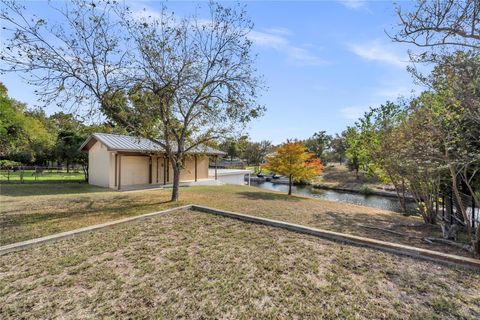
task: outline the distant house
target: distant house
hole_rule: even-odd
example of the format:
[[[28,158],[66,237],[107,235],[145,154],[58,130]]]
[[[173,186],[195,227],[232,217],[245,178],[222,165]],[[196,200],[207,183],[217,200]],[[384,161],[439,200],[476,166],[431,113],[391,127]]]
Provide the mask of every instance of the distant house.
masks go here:
[[[80,148],[81,152],[88,152],[89,174],[89,184],[117,189],[134,186],[171,184],[173,180],[173,169],[161,146],[147,139],[115,134],[95,133],[84,142]],[[188,152],[185,164],[180,176],[180,182],[193,182],[201,180],[216,180],[218,176],[216,168],[209,176],[209,157],[224,156],[224,152],[205,146],[198,146]]]

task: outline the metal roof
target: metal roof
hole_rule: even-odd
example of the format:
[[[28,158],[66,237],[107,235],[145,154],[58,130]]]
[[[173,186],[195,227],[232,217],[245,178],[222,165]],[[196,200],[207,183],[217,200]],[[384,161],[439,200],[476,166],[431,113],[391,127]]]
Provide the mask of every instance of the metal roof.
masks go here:
[[[109,151],[141,152],[152,153],[164,152],[165,150],[158,144],[148,139],[137,137],[123,135],[102,133],[94,133],[81,145],[80,150],[83,151],[88,151],[93,144],[92,142],[99,141],[105,145]],[[219,155],[223,155],[226,153],[204,145],[198,145],[187,152],[189,153]]]

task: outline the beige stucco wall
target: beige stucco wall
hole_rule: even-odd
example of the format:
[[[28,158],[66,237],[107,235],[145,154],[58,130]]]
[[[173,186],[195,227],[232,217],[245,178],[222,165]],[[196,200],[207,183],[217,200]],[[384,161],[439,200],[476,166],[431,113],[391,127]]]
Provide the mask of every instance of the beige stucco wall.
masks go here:
[[[186,158],[184,167],[180,175],[180,181],[195,181],[195,161],[194,156],[190,156]],[[208,178],[208,165],[209,161],[207,156],[197,156],[197,179],[204,179]]]
[[[110,154],[107,149],[102,143],[96,142],[89,151],[89,184],[105,187],[109,187],[110,158],[109,160]]]
[[[143,156],[127,156],[123,155],[120,157],[121,165],[121,187],[124,186],[143,184],[149,184],[149,157]]]
[[[184,166],[180,173],[180,181],[190,181],[195,179],[195,175],[194,158],[192,157],[187,157],[185,160]]]
[[[89,184],[105,187],[116,188],[115,181],[115,153],[108,151],[106,147],[100,142],[96,142],[89,151]],[[116,165],[121,168],[121,177],[120,182],[122,187],[133,185],[149,183],[149,157],[145,156],[133,156],[119,155],[117,160],[122,162]],[[164,184],[164,160],[163,156],[152,156],[152,175],[151,180],[153,184]],[[194,156],[189,156],[186,160],[184,168],[181,172],[180,181],[195,181],[195,163]],[[208,156],[197,156],[197,179],[208,179],[208,167],[209,163]],[[165,179],[168,184],[173,182],[173,168],[169,162],[169,174],[167,174],[168,179]],[[118,171],[117,173],[117,183],[118,181]],[[158,159],[158,167],[157,164],[157,157]]]
[[[115,181],[115,154],[114,152],[110,152],[109,155],[109,187],[112,188],[116,188]]]
[[[152,182],[156,184],[163,184],[164,182],[164,160],[163,156],[154,156],[152,160]]]
[[[197,162],[198,178],[199,179],[207,179],[208,177],[208,172],[209,160],[208,156],[198,156]]]

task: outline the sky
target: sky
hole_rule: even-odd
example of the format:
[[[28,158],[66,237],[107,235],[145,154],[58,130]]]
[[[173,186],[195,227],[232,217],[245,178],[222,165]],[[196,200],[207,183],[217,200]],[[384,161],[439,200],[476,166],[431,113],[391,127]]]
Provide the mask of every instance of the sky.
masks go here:
[[[399,96],[409,97],[419,92],[406,68],[408,64],[408,45],[391,42],[385,32],[395,32],[398,20],[395,14],[395,5],[389,1],[364,1],[360,0],[338,1],[246,1],[247,11],[255,25],[249,36],[253,41],[253,51],[258,55],[257,68],[264,78],[267,88],[261,95],[259,102],[268,109],[262,117],[251,122],[246,130],[253,141],[269,140],[277,144],[289,139],[306,139],[316,132],[323,130],[330,134],[339,133],[351,125],[367,110],[389,100],[396,101]],[[38,105],[34,90],[14,74],[0,75],[9,91],[10,96],[31,106]],[[166,6],[179,13],[186,13],[194,9],[195,3],[170,1]],[[131,2],[133,8],[155,11],[160,7],[159,1]],[[48,16],[48,7],[39,1],[26,4],[30,10],[34,10],[38,16]],[[50,114],[60,110],[50,105],[45,111]],[[400,6],[409,6],[409,2],[400,2]]]

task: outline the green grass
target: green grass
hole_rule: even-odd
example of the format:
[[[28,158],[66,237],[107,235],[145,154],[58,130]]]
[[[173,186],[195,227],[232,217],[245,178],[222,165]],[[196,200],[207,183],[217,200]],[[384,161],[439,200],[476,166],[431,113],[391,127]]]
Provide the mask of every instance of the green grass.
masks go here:
[[[267,175],[273,172],[267,169],[262,166],[246,166],[246,169],[251,170],[256,174],[259,173],[266,175]]]
[[[20,252],[9,254],[0,259],[0,319],[81,318],[141,318],[166,319],[179,318],[194,319],[217,318],[250,319],[476,319],[480,316],[480,274],[460,270],[368,249],[344,245],[275,228],[252,224],[192,211],[182,211],[131,224],[116,227]]]
[[[187,187],[181,188],[179,203],[169,202],[171,190],[146,190],[138,192],[119,192],[87,185],[88,184],[0,184],[0,245],[21,241],[118,219],[147,213],[192,203],[315,227],[340,232],[421,247],[454,254],[468,254],[456,248],[445,245],[426,243],[422,237],[441,236],[440,226],[425,226],[410,228],[410,224],[421,224],[421,219],[417,217],[405,217],[397,213],[343,203],[297,197],[247,186],[217,186]],[[368,227],[384,228],[403,234],[403,236]]]
[[[85,177],[83,172],[76,172],[72,171],[68,173],[64,170],[58,171],[56,170],[51,172],[45,171],[42,173],[36,173],[35,170],[13,171],[8,172],[5,170],[0,170],[0,183],[21,183],[21,176],[23,173],[23,183],[50,183],[73,182],[85,182]]]
[[[320,186],[324,186],[334,188],[350,189],[362,192],[367,188],[371,190],[378,189],[383,190],[387,189],[390,190],[394,187],[381,182],[378,178],[369,176],[364,172],[359,172],[359,179],[356,178],[354,172],[349,170],[346,165],[336,163],[334,164],[327,164],[322,175],[313,180],[313,184]]]
[[[22,184],[17,183],[11,184],[6,183],[0,184],[0,196],[9,197],[24,197],[45,195],[56,196],[70,194],[79,194],[100,192],[103,193],[111,192],[111,190],[86,184],[87,183],[50,183],[38,182],[40,183]]]

